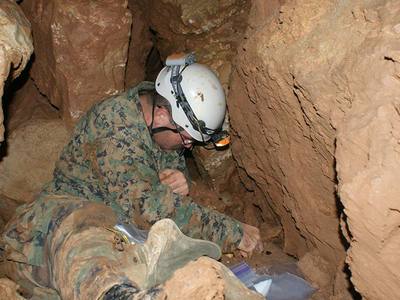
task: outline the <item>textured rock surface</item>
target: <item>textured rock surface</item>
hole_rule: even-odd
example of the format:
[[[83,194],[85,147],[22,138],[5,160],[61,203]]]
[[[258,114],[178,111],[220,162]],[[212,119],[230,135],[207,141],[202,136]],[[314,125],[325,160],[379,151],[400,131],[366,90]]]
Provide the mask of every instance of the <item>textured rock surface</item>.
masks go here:
[[[188,299],[201,300],[205,299],[222,300],[240,300],[244,299],[253,300],[264,300],[263,296],[248,289],[234,276],[234,274],[221,264],[207,257],[200,257],[198,260],[190,262],[182,268],[177,270],[169,280],[165,283],[163,299]]]
[[[43,184],[51,179],[55,161],[58,159],[59,153],[67,141],[69,134],[63,122],[60,118],[58,113],[37,90],[31,81],[28,81],[21,90],[16,93],[10,105],[9,111],[10,119],[8,126],[10,129],[7,144],[7,153],[0,162],[0,193],[10,198],[22,202],[31,201],[40,190]]]
[[[3,94],[4,84],[8,77],[14,78],[18,76],[25,67],[32,53],[33,49],[30,27],[30,25],[23,13],[15,1],[7,0],[0,1],[0,98]],[[0,142],[4,141],[4,136],[3,115],[2,106],[0,106]]]
[[[281,8],[278,20],[274,19],[269,23],[257,14],[266,13],[255,5],[250,19],[254,20],[254,30],[248,32],[247,39],[240,49],[235,72],[231,83],[230,104],[231,123],[236,135],[233,152],[240,166],[254,181],[248,183],[250,189],[261,189],[280,217],[285,230],[286,242],[285,248],[290,253],[300,257],[315,246],[328,261],[336,261],[344,258],[344,250],[340,242],[334,189],[335,175],[333,164],[334,140],[335,132],[331,125],[327,109],[332,104],[324,89],[319,89],[314,73],[329,66],[318,62],[311,63],[316,57],[306,59],[309,54],[299,51],[310,33],[322,18],[329,6],[318,1],[296,1]],[[312,15],[314,20],[308,21]]]
[[[230,64],[229,59],[235,55],[236,46],[247,24],[246,21],[249,5],[249,0],[196,1],[192,0],[188,1],[184,0],[173,1],[169,0],[156,1],[156,0],[147,1],[139,0],[139,2],[146,12],[146,16],[149,20],[151,28],[156,32],[157,42],[157,46],[163,59],[171,53],[180,51],[184,52],[195,51],[200,61],[209,65],[219,74],[223,83],[227,83],[230,73]]]
[[[131,87],[144,80],[146,76],[146,72],[145,67],[147,58],[153,45],[151,34],[141,6],[138,5],[136,0],[128,0],[128,7],[132,14],[132,21],[131,34],[129,44],[129,50],[128,54],[125,78],[125,88]]]
[[[26,0],[21,4],[27,16],[31,22],[34,33],[35,53],[35,61],[32,68],[32,76],[40,91],[50,99],[51,103],[62,110],[64,119],[68,122],[74,122],[94,103],[108,96],[121,92],[124,88],[124,82],[132,17],[128,9],[126,0],[104,0],[100,1],[64,0],[49,1],[45,0]]]
[[[339,181],[339,195],[345,207],[351,246],[348,252],[347,260],[352,272],[352,281],[366,299],[400,299],[400,186],[398,182],[400,175],[400,10],[399,1],[375,1],[375,5],[355,11],[355,18],[368,24],[371,29],[366,38],[357,50],[353,60],[344,66],[345,73],[349,79],[348,86],[353,99],[351,107],[338,127],[337,148],[337,166]]]
[[[342,266],[345,255],[345,247],[341,241],[338,216],[341,208],[335,189],[337,179],[336,164],[340,181],[339,196],[346,211],[351,246],[347,260],[350,265],[356,289],[367,299],[398,299],[399,283],[399,191],[395,182],[398,177],[399,87],[399,48],[400,20],[398,1],[339,1],[297,0],[284,4],[272,14],[266,10],[264,1],[254,1],[250,18],[252,22],[246,36],[247,40],[240,46],[237,64],[231,83],[230,108],[231,123],[236,135],[233,151],[241,170],[243,180],[250,189],[261,190],[281,219],[286,236],[285,250],[301,258],[307,251],[313,250],[314,261],[319,261],[318,255],[326,264],[323,269],[330,275],[330,280],[324,279],[325,291],[320,291],[319,298],[345,299],[349,297]]]
[[[67,141],[68,133],[63,123],[60,119],[47,120],[33,120],[16,129],[9,137],[8,142],[8,155],[5,156],[0,164],[0,192],[8,197],[25,202],[33,200],[36,195],[41,189],[43,184],[51,180],[55,161],[58,159],[59,153]]]
[[[0,278],[0,299],[9,300],[22,300],[26,298],[24,298],[18,294],[17,290],[19,286],[10,280],[5,278]]]

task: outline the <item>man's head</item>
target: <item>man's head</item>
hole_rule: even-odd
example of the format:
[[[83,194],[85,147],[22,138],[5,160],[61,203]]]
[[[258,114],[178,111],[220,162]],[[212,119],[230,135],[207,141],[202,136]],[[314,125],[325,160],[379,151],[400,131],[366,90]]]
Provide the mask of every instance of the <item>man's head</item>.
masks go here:
[[[142,105],[145,105],[145,116],[147,125],[148,125],[154,141],[164,150],[178,150],[184,148],[192,148],[194,140],[187,132],[173,121],[172,116],[170,103],[163,97],[155,92],[150,94],[144,95]]]
[[[226,105],[224,91],[220,82],[215,74],[207,67],[201,64],[193,63],[170,61],[167,58],[167,66],[161,70],[156,80],[156,92],[167,99],[171,106],[171,110],[173,121],[182,128],[194,139],[201,142],[207,142],[220,131],[223,122],[225,117]]]

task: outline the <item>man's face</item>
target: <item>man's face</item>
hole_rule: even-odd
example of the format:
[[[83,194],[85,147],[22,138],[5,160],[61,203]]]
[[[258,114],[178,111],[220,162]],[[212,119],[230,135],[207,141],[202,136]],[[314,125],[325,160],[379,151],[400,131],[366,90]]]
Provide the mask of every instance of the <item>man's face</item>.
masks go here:
[[[175,133],[172,131],[165,131],[154,134],[153,138],[155,142],[159,145],[161,149],[166,150],[179,150],[183,148],[187,148],[188,149],[192,148],[193,142],[193,141],[189,134],[185,131],[183,131],[179,133]],[[171,127],[168,126],[169,128],[174,129],[171,125]]]
[[[193,147],[193,138],[183,129],[179,128],[172,122],[172,118],[169,112],[164,108],[157,108],[154,119],[154,128],[161,127],[167,127],[173,130],[167,130],[157,133],[153,134],[153,140],[159,145],[161,149],[168,151],[169,150],[179,150],[184,148],[189,149]],[[176,129],[181,130],[178,132],[171,131]]]

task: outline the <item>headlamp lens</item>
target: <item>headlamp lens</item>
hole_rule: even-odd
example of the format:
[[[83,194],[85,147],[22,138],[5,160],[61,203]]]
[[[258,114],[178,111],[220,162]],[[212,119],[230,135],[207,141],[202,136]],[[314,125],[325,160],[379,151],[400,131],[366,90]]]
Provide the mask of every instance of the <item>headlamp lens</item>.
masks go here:
[[[216,134],[215,134],[211,137],[212,141],[216,148],[222,148],[228,146],[230,143],[230,136],[226,131],[222,131]]]

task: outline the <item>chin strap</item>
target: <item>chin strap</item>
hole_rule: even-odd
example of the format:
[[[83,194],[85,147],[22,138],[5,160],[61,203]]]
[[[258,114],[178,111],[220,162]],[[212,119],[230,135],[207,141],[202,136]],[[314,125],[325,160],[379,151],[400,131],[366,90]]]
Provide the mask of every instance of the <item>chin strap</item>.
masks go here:
[[[162,127],[152,128],[152,132],[151,130],[152,135],[162,132],[167,131],[171,131],[175,133],[179,133],[179,130],[173,128],[165,127],[164,126]]]
[[[155,136],[153,135],[164,131],[171,131],[175,133],[179,133],[178,129],[174,128],[164,127],[166,126],[161,127],[153,128],[154,121],[155,107],[155,99],[156,98],[152,97],[152,116],[150,125],[148,127],[151,137]]]

